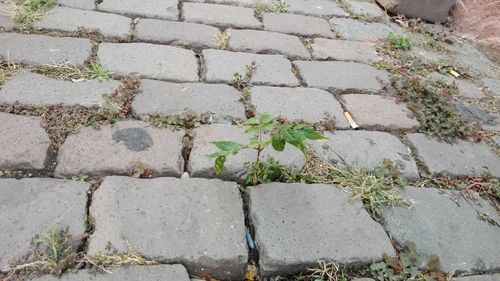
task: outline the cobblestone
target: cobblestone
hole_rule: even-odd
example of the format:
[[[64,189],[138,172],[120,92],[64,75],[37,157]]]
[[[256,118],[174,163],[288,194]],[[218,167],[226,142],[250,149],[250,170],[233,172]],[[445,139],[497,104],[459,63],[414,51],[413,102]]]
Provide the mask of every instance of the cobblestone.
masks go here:
[[[491,92],[497,96],[500,96],[500,79],[486,78],[482,80],[486,86]]]
[[[67,7],[80,9],[87,10],[95,10],[96,8],[95,0],[58,0],[57,3],[58,5]]]
[[[366,42],[349,41],[339,40],[332,40],[320,38],[316,38],[312,46],[312,55],[315,59],[326,60],[352,61],[370,64],[377,61],[379,57],[375,49],[375,44]]]
[[[353,19],[347,18],[332,18],[329,22],[333,31],[337,33],[341,39],[347,40],[364,41],[370,41],[374,42],[383,39],[387,38],[389,32],[399,32],[395,30],[388,25],[383,23],[372,23],[357,21]]]
[[[169,20],[177,20],[179,13],[177,5],[178,5],[178,0],[130,0],[126,1],[118,0],[106,0],[97,5],[97,10],[113,13],[136,17],[155,18]]]
[[[433,79],[442,80],[446,82],[447,84],[451,85],[456,84],[458,88],[460,96],[469,98],[478,99],[486,97],[486,95],[475,85],[473,83],[466,80],[458,79],[456,79],[450,76],[444,75],[437,73],[431,73],[430,77]]]
[[[262,25],[254,16],[254,11],[250,8],[216,4],[192,3],[185,2],[183,5],[183,11],[182,18],[188,22],[200,23],[224,27],[248,28],[255,29],[261,29]]]
[[[335,38],[335,34],[331,31],[327,21],[321,18],[300,15],[281,13],[264,13],[263,18],[264,30],[278,32],[287,33],[296,35],[313,37],[314,36],[331,38]]]
[[[366,16],[370,18],[382,18],[386,16],[386,14],[377,4],[368,2],[360,1],[350,1],[350,6],[353,12],[357,14],[362,14],[360,15]]]
[[[469,276],[457,277],[451,280],[456,281],[499,281],[500,279],[500,274],[494,274],[490,275],[479,275]]]
[[[348,15],[342,8],[333,1],[325,0],[287,0],[286,2],[289,6],[287,11],[294,13],[306,15],[334,16],[344,17]]]
[[[0,2],[0,31],[8,31],[12,30],[15,26],[15,24],[11,17],[11,14],[15,12],[13,7],[9,4]]]

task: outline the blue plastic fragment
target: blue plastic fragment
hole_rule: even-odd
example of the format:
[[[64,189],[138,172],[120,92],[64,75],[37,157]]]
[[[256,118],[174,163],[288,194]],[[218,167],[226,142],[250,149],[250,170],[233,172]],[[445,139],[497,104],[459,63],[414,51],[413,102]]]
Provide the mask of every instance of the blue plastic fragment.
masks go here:
[[[252,251],[255,247],[255,245],[252,237],[248,229],[246,231],[246,238],[248,246]]]

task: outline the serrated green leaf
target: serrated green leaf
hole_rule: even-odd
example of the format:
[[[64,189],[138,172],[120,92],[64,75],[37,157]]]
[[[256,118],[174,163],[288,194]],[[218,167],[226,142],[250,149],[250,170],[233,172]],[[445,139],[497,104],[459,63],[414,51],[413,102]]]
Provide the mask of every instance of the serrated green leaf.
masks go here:
[[[252,134],[258,133],[260,131],[259,127],[255,127],[254,126],[247,128],[245,131],[245,133]]]
[[[302,131],[307,139],[312,140],[316,140],[327,139],[326,137],[318,132],[311,128],[303,128]]]
[[[233,153],[238,151],[240,149],[241,145],[235,142],[231,141],[215,141],[211,143],[213,144],[223,151],[233,152]]]
[[[274,116],[266,114],[261,114],[263,115],[259,115],[259,120],[261,124],[267,124],[272,122],[275,118]]]
[[[272,145],[273,149],[280,152],[284,150],[286,143],[284,139],[282,138],[276,137],[278,136],[273,136],[272,139]]]
[[[214,168],[216,174],[218,175],[222,172],[225,162],[227,158],[225,155],[220,155],[216,158]]]
[[[259,119],[257,117],[254,117],[250,118],[242,122],[242,124],[246,126],[251,125],[258,125],[259,123]]]

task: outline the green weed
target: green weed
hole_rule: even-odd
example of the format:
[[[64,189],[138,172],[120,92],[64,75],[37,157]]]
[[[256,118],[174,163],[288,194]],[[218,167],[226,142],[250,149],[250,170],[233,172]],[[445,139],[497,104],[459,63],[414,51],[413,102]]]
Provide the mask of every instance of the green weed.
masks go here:
[[[85,77],[89,79],[110,79],[112,75],[113,74],[109,71],[105,70],[101,63],[97,61],[95,61],[90,64],[90,66],[85,69]]]
[[[15,6],[16,14],[15,12],[14,20],[17,25],[19,29],[25,29],[29,27],[55,5],[56,1],[54,0],[13,0],[12,2]]]
[[[275,0],[272,2],[268,3],[267,1],[265,2],[259,2],[254,5],[254,9],[256,13],[260,14],[265,13],[284,13],[288,12],[288,7],[289,7],[284,0]]]
[[[244,105],[246,114],[250,118],[255,116],[255,106],[251,102],[251,93],[250,88],[251,84],[251,80],[256,69],[256,64],[257,63],[253,62],[246,66],[246,71],[244,76],[239,73],[234,73],[233,85],[241,94],[241,100]]]
[[[218,121],[217,116],[215,116],[211,113],[207,112],[199,114],[191,110],[187,110],[180,114],[178,114],[165,116],[160,114],[154,114],[148,115],[145,119],[146,122],[151,124],[156,127],[161,128],[169,128],[174,129],[183,128],[190,129],[202,126],[200,125],[215,123]]]
[[[228,32],[224,31],[219,31],[217,35],[216,41],[216,45],[217,49],[222,50],[226,50],[228,46],[230,38],[230,34]]]
[[[386,40],[383,45],[386,48],[390,50],[410,50],[412,45],[409,37],[400,35],[400,36],[396,35],[392,32],[390,32]]]

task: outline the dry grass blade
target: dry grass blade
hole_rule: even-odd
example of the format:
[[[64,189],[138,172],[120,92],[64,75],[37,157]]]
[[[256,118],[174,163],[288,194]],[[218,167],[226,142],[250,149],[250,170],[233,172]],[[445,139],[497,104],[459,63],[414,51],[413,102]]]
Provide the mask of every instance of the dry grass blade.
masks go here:
[[[49,64],[38,66],[31,69],[33,72],[45,75],[53,78],[65,80],[75,80],[86,79],[83,70],[79,67],[75,65],[68,61],[65,62]]]
[[[21,70],[23,70],[21,66],[15,63],[5,59],[0,59],[0,89],[7,81],[7,80]]]
[[[317,266],[314,268],[310,268],[307,270],[311,272],[308,276],[307,274],[308,279],[313,280],[336,281],[347,281],[347,280],[339,265],[334,262],[328,262],[321,260],[317,262]]]

